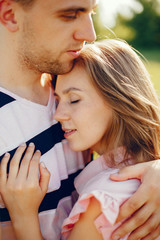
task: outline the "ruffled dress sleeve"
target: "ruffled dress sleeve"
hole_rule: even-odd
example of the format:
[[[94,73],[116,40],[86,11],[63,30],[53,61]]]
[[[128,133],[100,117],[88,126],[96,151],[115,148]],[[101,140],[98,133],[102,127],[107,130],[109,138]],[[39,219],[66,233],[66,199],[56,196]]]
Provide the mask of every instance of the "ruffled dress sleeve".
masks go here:
[[[104,240],[109,240],[111,235],[115,228],[117,228],[119,224],[115,224],[115,222],[119,212],[120,205],[125,201],[136,191],[140,184],[140,181],[136,179],[129,180],[121,182],[110,181],[110,174],[116,173],[119,169],[112,169],[108,168],[104,169],[103,164],[103,159],[101,158],[93,162],[86,167],[84,172],[83,172],[77,177],[75,185],[79,195],[78,201],[75,204],[68,218],[64,222],[62,228],[62,239],[64,240],[68,237],[74,226],[78,221],[80,217],[80,214],[85,213],[90,203],[92,197],[96,198],[100,204],[102,213],[96,218],[94,223],[97,229],[102,235]],[[123,239],[123,240],[128,239],[126,235]],[[90,175],[93,169],[93,176]],[[99,171],[95,176],[95,171]]]

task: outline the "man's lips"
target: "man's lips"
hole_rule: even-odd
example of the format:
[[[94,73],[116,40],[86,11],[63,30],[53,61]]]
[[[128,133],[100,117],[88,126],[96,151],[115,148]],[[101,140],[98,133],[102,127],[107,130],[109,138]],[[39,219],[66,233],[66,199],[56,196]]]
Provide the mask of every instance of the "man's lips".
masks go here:
[[[76,49],[78,50],[70,50],[66,52],[74,58],[77,58],[80,54],[81,49]]]

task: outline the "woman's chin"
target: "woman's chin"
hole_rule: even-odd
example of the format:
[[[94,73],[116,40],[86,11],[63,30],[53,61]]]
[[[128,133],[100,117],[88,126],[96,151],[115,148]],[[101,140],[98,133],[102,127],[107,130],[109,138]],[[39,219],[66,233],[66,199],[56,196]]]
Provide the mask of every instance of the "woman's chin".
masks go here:
[[[72,150],[77,152],[81,151],[85,151],[87,148],[88,150],[88,148],[81,146],[79,146],[69,142],[69,146],[71,149]]]

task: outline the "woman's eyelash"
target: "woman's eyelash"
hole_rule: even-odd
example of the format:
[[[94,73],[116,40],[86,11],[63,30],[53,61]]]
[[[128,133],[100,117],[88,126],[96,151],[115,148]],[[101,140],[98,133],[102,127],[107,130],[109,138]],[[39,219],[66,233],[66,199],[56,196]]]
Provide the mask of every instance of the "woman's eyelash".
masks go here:
[[[71,101],[71,103],[76,103],[80,101],[79,99],[77,100]]]
[[[55,105],[56,109],[57,109],[59,102],[58,100],[55,100]]]

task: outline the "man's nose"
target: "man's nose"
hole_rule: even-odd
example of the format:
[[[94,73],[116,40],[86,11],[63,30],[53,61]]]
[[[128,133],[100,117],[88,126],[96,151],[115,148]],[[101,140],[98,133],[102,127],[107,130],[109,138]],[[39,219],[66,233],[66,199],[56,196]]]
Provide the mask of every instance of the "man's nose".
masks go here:
[[[81,41],[92,42],[96,40],[96,35],[95,30],[93,25],[93,21],[91,15],[87,14],[89,15],[85,16],[84,17],[82,24],[80,24],[78,29],[77,30],[76,32],[75,30],[74,37],[75,39]]]

